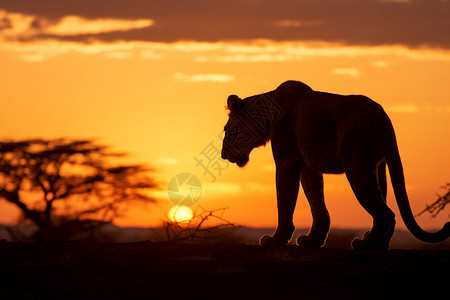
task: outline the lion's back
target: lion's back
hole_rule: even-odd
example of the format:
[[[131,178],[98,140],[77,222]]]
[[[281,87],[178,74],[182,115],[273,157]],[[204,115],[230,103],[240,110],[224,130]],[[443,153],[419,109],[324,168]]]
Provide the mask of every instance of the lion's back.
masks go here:
[[[286,116],[289,121],[284,122],[285,126],[280,134],[290,131],[295,133],[297,144],[303,159],[315,165],[325,173],[339,173],[343,171],[340,167],[343,153],[348,153],[358,144],[367,148],[368,154],[379,156],[385,146],[391,143],[393,139],[393,130],[389,119],[381,105],[363,95],[343,95],[314,91],[308,86],[300,82],[290,81],[280,84],[278,95],[282,97],[277,100],[285,109]]]

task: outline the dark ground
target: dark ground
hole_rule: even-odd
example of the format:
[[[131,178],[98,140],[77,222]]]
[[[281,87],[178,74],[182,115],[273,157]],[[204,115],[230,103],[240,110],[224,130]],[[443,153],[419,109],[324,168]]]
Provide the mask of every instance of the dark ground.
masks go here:
[[[344,249],[330,249],[310,250],[292,246],[269,248],[243,244],[227,245],[205,245],[141,242],[137,243],[95,244],[72,242],[58,244],[46,243],[36,243],[32,244],[0,242],[0,299],[219,299],[379,299],[431,299],[448,295],[448,270],[450,266],[450,250],[392,250],[385,252],[360,252]]]

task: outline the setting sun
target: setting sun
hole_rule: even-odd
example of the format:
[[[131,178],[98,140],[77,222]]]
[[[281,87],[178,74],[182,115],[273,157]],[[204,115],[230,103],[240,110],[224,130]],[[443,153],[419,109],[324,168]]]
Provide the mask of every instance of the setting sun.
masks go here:
[[[192,210],[188,207],[183,205],[181,206],[177,206],[177,205],[172,207],[169,211],[168,216],[170,220],[170,221],[179,223],[186,222],[192,219],[193,215],[193,214]]]

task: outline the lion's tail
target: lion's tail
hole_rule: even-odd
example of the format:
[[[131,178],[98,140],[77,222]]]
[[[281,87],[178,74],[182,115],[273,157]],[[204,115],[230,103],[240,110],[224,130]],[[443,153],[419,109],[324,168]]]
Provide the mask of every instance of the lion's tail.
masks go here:
[[[417,223],[413,215],[408,198],[405,185],[404,173],[396,141],[394,134],[385,157],[387,162],[395,196],[399,209],[400,213],[405,224],[408,229],[415,237],[424,242],[435,243],[443,241],[450,237],[450,222],[447,222],[441,230],[432,233],[423,230]]]

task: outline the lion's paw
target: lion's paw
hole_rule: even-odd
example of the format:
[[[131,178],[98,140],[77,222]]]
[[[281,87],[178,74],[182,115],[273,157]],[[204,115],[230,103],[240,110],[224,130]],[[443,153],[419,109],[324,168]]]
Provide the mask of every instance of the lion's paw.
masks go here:
[[[273,236],[267,235],[265,235],[261,237],[259,241],[259,244],[264,247],[271,246],[282,246],[286,244],[287,244],[288,241],[284,240],[282,240]]]
[[[367,231],[362,239],[360,238],[355,238],[352,242],[352,248],[355,250],[388,250],[391,238],[394,228],[392,227],[385,237],[381,238],[382,239],[376,237],[372,231]]]
[[[296,242],[298,246],[310,248],[320,248],[324,243],[324,241],[319,241],[310,235],[306,234],[302,234],[297,238]]]
[[[357,250],[363,250],[367,248],[367,241],[363,240],[365,239],[358,238],[354,238],[351,243],[352,249]]]
[[[351,243],[352,249],[357,250],[369,250],[374,249],[373,236],[372,232],[370,231],[366,231],[363,236],[363,238],[354,238]]]

